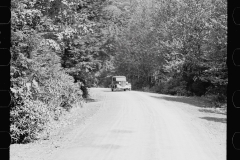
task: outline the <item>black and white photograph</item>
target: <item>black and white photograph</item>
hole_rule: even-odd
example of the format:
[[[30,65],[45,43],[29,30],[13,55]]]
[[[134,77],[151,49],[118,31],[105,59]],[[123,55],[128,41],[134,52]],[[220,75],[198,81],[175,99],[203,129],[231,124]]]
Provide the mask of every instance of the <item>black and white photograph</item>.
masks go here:
[[[9,148],[10,160],[227,160],[227,95],[228,77],[227,54],[228,9],[226,0],[11,0],[11,47],[9,51],[11,55],[10,68],[10,91],[11,102],[9,106],[10,114],[10,131],[11,143]]]

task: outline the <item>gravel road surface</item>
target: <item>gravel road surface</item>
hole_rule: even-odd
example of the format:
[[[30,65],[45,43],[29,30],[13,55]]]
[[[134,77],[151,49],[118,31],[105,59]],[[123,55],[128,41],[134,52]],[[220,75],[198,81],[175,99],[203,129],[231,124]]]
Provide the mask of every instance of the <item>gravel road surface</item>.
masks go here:
[[[141,92],[127,91],[111,92],[110,89],[99,89],[106,95],[104,102],[104,107],[99,114],[95,116],[93,120],[87,124],[84,129],[79,129],[76,135],[72,137],[71,141],[61,149],[54,154],[50,159],[67,160],[221,160],[226,159],[226,148],[225,144],[218,144],[218,137],[210,133],[207,125],[200,122],[204,119],[191,115],[191,111],[187,110],[186,107],[183,109],[184,104],[179,104],[175,102],[167,101],[165,97],[157,94],[148,94]],[[215,122],[217,125],[222,122]],[[227,132],[222,132],[220,134],[224,134]]]

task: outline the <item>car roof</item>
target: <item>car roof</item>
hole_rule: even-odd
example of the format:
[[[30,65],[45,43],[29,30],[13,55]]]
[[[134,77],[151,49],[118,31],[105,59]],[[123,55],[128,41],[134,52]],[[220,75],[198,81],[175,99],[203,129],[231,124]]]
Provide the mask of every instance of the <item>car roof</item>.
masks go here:
[[[114,77],[127,77],[125,76],[111,76]]]

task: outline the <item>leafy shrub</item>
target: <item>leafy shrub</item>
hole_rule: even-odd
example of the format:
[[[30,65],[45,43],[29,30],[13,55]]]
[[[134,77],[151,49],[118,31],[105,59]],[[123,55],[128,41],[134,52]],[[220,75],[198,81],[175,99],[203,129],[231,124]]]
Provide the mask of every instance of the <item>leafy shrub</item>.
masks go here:
[[[53,122],[59,120],[63,113],[70,110],[72,106],[82,100],[82,93],[77,84],[75,84],[73,78],[65,73],[60,64],[60,59],[55,52],[53,52],[45,46],[38,50],[34,50],[32,59],[26,58],[23,54],[12,52],[15,57],[14,61],[12,61],[11,72],[11,93],[13,102],[11,106],[10,113],[11,122],[10,132],[13,140],[12,143],[26,143],[40,138],[44,136],[48,136],[50,133],[50,129],[54,128]],[[36,84],[32,84],[34,80]]]
[[[148,86],[148,85],[144,80],[140,78],[140,79],[137,80],[132,82],[132,89],[134,90],[143,89],[143,88]]]
[[[219,107],[221,105],[225,103],[227,103],[227,86],[221,85],[223,86],[214,86],[208,87],[208,89],[206,93],[206,96],[211,99],[211,100],[215,107]]]
[[[82,92],[78,88],[73,82],[73,78],[58,71],[58,79],[46,80],[44,85],[38,91],[33,85],[29,91],[25,86],[11,88],[12,92],[12,96],[13,102],[11,109],[10,115],[11,119],[11,135],[14,143],[22,143],[29,142],[36,139],[40,138],[40,135],[45,133],[48,134],[49,129],[53,127],[50,122],[58,120],[62,113],[71,109],[73,104],[75,104],[82,100]]]
[[[25,143],[39,138],[39,135],[44,129],[46,132],[47,128],[47,123],[49,123],[51,119],[51,113],[48,107],[42,102],[38,100],[35,101],[31,99],[29,93],[25,95],[22,94],[24,93],[19,92],[15,94],[22,98],[17,100],[15,96],[11,98],[15,99],[15,103],[11,105],[10,118],[11,125],[10,126],[10,131],[13,142],[14,143]]]
[[[185,96],[190,94],[189,93],[186,89],[186,82],[182,81],[181,78],[173,78],[169,80],[168,81],[159,83],[157,87],[156,88],[156,92],[164,94],[177,95]]]
[[[142,90],[145,92],[150,92],[151,90],[149,86],[145,86],[147,87],[143,87]]]

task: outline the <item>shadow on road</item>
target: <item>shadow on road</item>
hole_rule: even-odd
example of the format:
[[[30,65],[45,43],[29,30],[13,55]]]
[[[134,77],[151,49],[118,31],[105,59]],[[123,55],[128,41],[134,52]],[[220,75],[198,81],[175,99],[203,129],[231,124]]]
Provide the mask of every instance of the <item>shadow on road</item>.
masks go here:
[[[112,93],[117,92],[126,92],[128,91],[120,90],[116,91],[106,90],[102,91],[105,92],[114,92]]]
[[[165,100],[170,101],[172,101],[184,103],[198,107],[205,108],[205,107],[209,107],[209,104],[206,102],[204,102],[200,100],[194,99],[191,97],[162,97],[164,96],[159,97],[155,96],[151,96],[151,97]]]
[[[218,122],[222,123],[226,123],[227,119],[226,121],[226,118],[222,118],[212,117],[201,117],[199,118],[204,119],[210,121]]]
[[[97,100],[95,99],[90,98],[86,98],[85,101],[87,103],[93,102],[97,102]]]
[[[200,112],[211,113],[221,114],[226,115],[226,112],[223,112],[223,113],[212,110],[206,109],[199,109]]]

